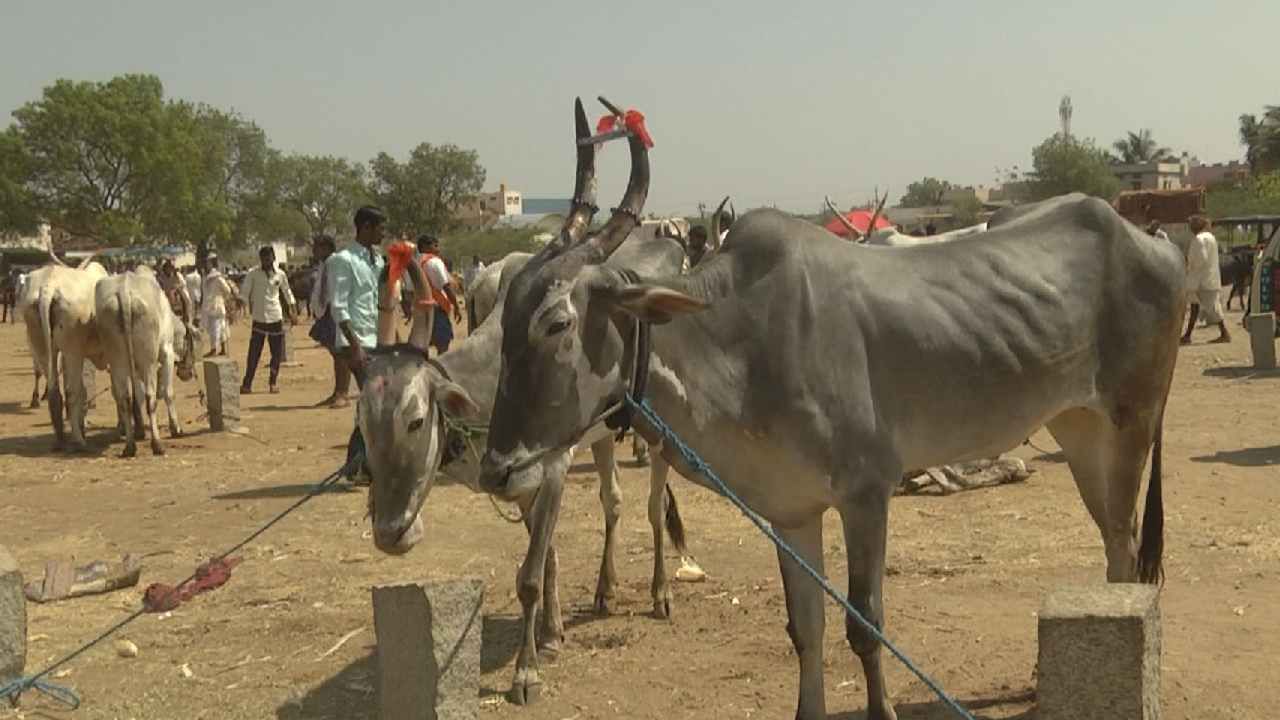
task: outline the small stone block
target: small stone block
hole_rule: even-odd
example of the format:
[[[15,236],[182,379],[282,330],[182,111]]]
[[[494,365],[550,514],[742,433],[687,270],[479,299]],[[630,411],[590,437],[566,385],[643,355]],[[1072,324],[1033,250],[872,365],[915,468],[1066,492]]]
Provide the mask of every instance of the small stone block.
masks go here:
[[[24,673],[26,658],[27,620],[22,578],[16,562],[4,546],[0,546],[0,685],[20,677]]]
[[[434,581],[372,588],[377,651],[379,717],[383,720],[472,720],[478,716],[484,582],[478,577],[444,581]]]
[[[1276,355],[1275,346],[1276,324],[1275,313],[1269,313],[1252,314],[1248,315],[1247,326],[1250,334],[1253,362],[1253,366],[1257,369],[1274,369],[1276,365]]]
[[[240,378],[237,361],[226,357],[205,358],[203,366],[206,389],[206,405],[211,429],[215,431],[234,430],[240,427],[241,416],[240,409]]]
[[[1038,720],[1079,720],[1085,718],[1114,718],[1118,720],[1159,720],[1161,634],[1158,590],[1154,585],[1115,583],[1061,588],[1046,596],[1038,617]]]

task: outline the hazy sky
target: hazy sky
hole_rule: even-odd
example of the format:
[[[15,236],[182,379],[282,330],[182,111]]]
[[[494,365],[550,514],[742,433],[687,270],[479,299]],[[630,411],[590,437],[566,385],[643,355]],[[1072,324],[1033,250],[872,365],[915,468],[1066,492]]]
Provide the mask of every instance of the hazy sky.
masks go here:
[[[649,210],[686,213],[731,193],[739,209],[763,204],[814,212],[828,193],[841,204],[868,197],[876,184],[899,197],[908,182],[928,174],[960,183],[991,184],[996,166],[1030,165],[1030,148],[1056,129],[1058,100],[1066,93],[1074,99],[1074,134],[1109,143],[1128,129],[1150,127],[1161,143],[1211,161],[1238,159],[1237,116],[1280,101],[1275,79],[1280,1],[1205,2],[1127,0],[1058,2],[760,2],[755,0],[691,7],[689,2],[432,2],[428,0],[204,0],[0,0],[0,108],[9,113],[58,77],[100,80],[125,72],[155,73],[171,95],[236,109],[263,126],[275,147],[304,153],[341,155],[364,162],[381,150],[402,158],[417,142],[452,143],[478,150],[492,189],[501,181],[531,197],[567,197],[572,191],[572,98],[601,95],[646,113],[655,142]],[[626,179],[625,145],[612,144],[600,161],[601,207],[614,205]]]

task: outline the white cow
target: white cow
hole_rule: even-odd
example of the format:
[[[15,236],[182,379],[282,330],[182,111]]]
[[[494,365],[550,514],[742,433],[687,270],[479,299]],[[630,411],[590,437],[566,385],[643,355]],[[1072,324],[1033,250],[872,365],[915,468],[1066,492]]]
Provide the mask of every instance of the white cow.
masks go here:
[[[55,450],[64,449],[67,440],[63,419],[64,391],[72,446],[79,451],[85,449],[84,428],[87,401],[82,372],[86,358],[101,370],[107,365],[98,340],[94,320],[94,286],[108,274],[102,265],[87,259],[75,269],[61,264],[50,264],[30,273],[18,302],[18,307],[26,325],[28,340],[37,374],[45,375],[50,416],[55,432]],[[55,371],[59,366],[61,356],[62,383],[60,388]]]
[[[184,381],[193,379],[196,347],[195,329],[187,326],[175,315],[164,292],[149,268],[101,279],[95,290],[96,318],[99,336],[110,366],[112,390],[126,443],[121,457],[134,457],[137,451],[136,440],[145,436],[142,429],[144,408],[151,433],[152,454],[160,455],[165,452],[160,442],[157,415],[159,397],[165,400],[171,437],[182,436],[182,429],[177,416],[173,388],[174,372]]]

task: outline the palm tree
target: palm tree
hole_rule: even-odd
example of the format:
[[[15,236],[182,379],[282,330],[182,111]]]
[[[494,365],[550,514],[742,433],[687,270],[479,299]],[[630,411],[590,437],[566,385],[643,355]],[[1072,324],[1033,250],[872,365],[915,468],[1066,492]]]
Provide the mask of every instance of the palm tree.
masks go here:
[[[1170,148],[1159,146],[1153,137],[1150,129],[1142,129],[1137,132],[1127,132],[1126,136],[1114,142],[1112,146],[1118,154],[1120,162],[1127,164],[1143,163],[1160,160],[1172,156],[1173,152]]]
[[[1244,114],[1239,117],[1239,134],[1241,143],[1246,149],[1246,160],[1253,174],[1280,167],[1280,106],[1267,106],[1261,120],[1251,114]]]

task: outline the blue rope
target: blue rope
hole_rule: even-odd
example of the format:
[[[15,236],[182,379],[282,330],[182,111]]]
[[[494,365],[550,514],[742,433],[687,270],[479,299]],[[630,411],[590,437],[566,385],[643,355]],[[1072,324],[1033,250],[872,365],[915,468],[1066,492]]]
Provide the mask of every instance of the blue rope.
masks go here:
[[[69,688],[46,681],[42,679],[58,668],[70,662],[148,612],[146,605],[140,608],[95,638],[34,675],[19,678],[0,687],[0,698],[6,698],[15,709],[23,692],[35,690],[73,710],[78,709],[81,703],[80,697]],[[363,461],[362,449],[357,449],[340,470],[331,474],[316,485],[305,495],[243,540],[216,557],[211,562],[224,559],[251,542],[292,512],[314,497],[332,488],[340,478],[348,476],[358,469]],[[177,588],[195,578],[197,574],[193,573],[188,578],[173,587]]]
[[[848,615],[869,632],[958,716],[967,720],[976,720],[973,716],[944,691],[935,681],[921,670],[876,627],[868,620],[814,568],[774,531],[768,524],[725,484],[710,466],[691,448],[682,441],[676,434],[657,414],[644,399],[637,400],[628,394],[625,399],[631,407],[640,411],[651,425],[675,448],[692,470],[702,475],[712,482],[718,492],[729,500],[780,549],[818,583],[823,590],[845,610]]]

